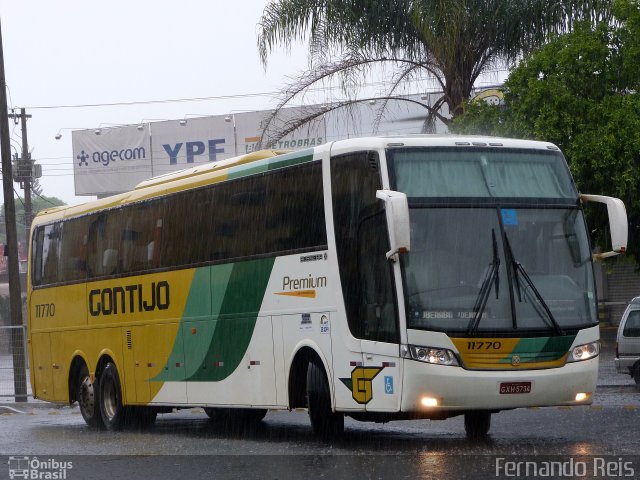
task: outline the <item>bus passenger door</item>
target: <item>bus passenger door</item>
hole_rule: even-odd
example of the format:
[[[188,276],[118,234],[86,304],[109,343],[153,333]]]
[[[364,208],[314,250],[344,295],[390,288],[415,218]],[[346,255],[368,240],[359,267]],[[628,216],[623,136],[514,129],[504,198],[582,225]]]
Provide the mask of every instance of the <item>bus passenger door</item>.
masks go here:
[[[399,409],[400,401],[399,323],[395,298],[392,266],[385,256],[389,246],[385,206],[375,193],[383,187],[379,155],[376,151],[360,151],[334,155],[332,149],[331,166],[331,186],[335,242],[346,321],[337,325],[343,331],[334,336],[335,373],[338,379],[335,383],[336,403],[342,410],[362,410],[393,411]]]
[[[379,211],[360,223],[358,238],[358,266],[360,293],[360,318],[363,323],[361,327],[361,345],[363,357],[363,374],[366,387],[366,409],[373,411],[397,411],[400,406],[401,368],[402,364],[399,360],[399,326],[393,277],[393,265],[386,257],[386,253],[389,249],[387,227],[384,212]]]

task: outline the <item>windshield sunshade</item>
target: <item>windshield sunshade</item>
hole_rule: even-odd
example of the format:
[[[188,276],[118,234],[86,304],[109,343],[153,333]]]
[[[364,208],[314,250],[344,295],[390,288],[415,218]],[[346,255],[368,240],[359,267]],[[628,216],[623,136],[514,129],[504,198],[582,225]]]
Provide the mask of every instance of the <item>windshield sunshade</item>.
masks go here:
[[[404,148],[387,150],[397,190],[406,193],[408,197],[419,198],[458,197],[512,198],[516,197],[531,198],[577,199],[577,193],[562,155],[558,152],[527,150],[491,150],[460,148]]]

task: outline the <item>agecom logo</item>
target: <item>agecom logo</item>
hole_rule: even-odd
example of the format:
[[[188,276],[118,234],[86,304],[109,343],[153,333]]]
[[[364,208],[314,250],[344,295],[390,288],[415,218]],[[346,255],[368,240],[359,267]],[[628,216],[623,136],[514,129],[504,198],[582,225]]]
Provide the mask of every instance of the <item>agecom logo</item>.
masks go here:
[[[12,456],[8,458],[9,477],[11,480],[20,478],[24,479],[43,480],[63,480],[67,479],[68,470],[73,469],[73,462],[69,461],[59,461],[55,459],[49,458],[43,460],[36,457],[31,458],[27,456]]]
[[[125,148],[118,150],[117,149],[100,151],[96,151],[92,153],[86,153],[84,149],[76,157],[78,161],[78,166],[89,166],[89,162],[100,164],[106,167],[111,163],[122,161],[132,161],[146,159],[146,149],[143,147],[135,147],[133,148]]]

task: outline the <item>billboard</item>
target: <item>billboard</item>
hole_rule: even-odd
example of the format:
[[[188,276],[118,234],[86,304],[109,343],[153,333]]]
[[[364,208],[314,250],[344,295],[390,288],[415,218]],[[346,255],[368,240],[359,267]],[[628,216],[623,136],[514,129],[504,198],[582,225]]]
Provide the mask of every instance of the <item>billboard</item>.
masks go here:
[[[75,195],[101,195],[120,192],[131,189],[138,183],[152,176],[152,164],[149,129],[140,129],[136,126],[127,126],[76,131],[72,131],[72,143],[74,166]]]
[[[235,122],[238,149],[236,154],[240,155],[252,152],[256,149],[262,127],[271,115],[271,111],[255,111],[236,114],[232,116]],[[326,142],[326,129],[324,117],[320,117],[285,135],[272,145],[272,149],[301,149],[313,147]],[[271,121],[270,127],[267,132],[285,128],[287,123],[301,113],[301,107],[295,107],[280,110],[277,117]],[[265,144],[263,141],[263,149]]]
[[[76,195],[105,195],[129,190],[139,183],[152,177],[210,162],[222,160],[254,151],[260,139],[260,134],[266,125],[266,137],[273,136],[280,137],[270,147],[276,149],[301,149],[313,147],[328,142],[352,137],[375,135],[400,135],[430,131],[425,124],[427,109],[442,95],[434,93],[425,95],[410,95],[400,99],[368,101],[332,110],[295,129],[297,119],[319,112],[320,106],[282,108],[275,119],[270,119],[272,111],[266,110],[157,122],[104,129],[74,131],[72,136]],[[439,119],[430,129],[439,133],[446,132],[446,126]],[[262,144],[262,149],[270,142],[268,137]],[[439,110],[447,116],[446,106]]]
[[[236,155],[233,123],[225,120],[225,116],[210,116],[188,119],[157,122],[151,123],[152,151],[152,177],[210,162],[227,159]]]

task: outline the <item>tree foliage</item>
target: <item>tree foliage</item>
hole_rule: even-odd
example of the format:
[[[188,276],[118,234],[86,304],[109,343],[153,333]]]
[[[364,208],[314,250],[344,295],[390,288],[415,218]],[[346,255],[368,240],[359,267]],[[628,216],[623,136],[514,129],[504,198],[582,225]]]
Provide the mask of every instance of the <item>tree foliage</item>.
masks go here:
[[[32,217],[42,210],[53,207],[65,205],[64,201],[56,197],[36,196],[32,196]],[[23,200],[16,200],[15,205],[15,211],[17,224],[18,242],[24,242],[26,237],[25,224],[25,212]],[[6,240],[6,235],[4,213],[4,204],[0,208],[1,213],[0,230],[0,243],[4,243]]]
[[[555,40],[529,56],[511,73],[504,86],[506,109],[484,105],[469,105],[465,115],[456,120],[452,130],[459,132],[524,137],[550,141],[558,145],[564,152],[579,189],[586,193],[597,193],[619,197],[625,202],[630,220],[630,252],[640,260],[640,5],[637,0],[618,0],[615,4],[616,23],[602,22],[594,27],[587,24],[579,24],[574,31]]]
[[[280,46],[287,48],[297,41],[308,41],[310,70],[283,90],[282,100],[276,111],[314,85],[338,76],[344,92],[354,95],[363,84],[371,70],[384,64],[391,71],[389,86],[380,96],[393,98],[404,81],[425,77],[433,78],[443,91],[443,97],[433,106],[425,106],[425,117],[429,117],[428,125],[442,106],[446,105],[452,117],[461,114],[464,100],[468,99],[479,76],[502,62],[511,62],[545,42],[554,35],[570,30],[578,19],[593,22],[610,19],[610,0],[369,0],[273,0],[265,9],[259,25],[258,47],[265,66],[271,51]],[[449,124],[450,116],[441,118]]]

